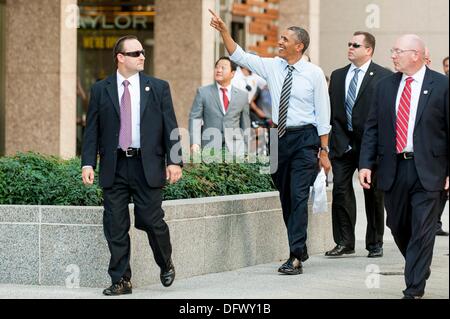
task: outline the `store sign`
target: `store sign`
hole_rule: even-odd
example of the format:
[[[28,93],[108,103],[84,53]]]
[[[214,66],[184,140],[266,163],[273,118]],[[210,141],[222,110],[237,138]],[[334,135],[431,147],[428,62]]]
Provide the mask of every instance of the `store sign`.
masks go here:
[[[112,49],[115,45],[116,41],[120,38],[119,37],[113,36],[84,36],[82,39],[82,47],[85,49]]]
[[[66,14],[65,24],[67,28],[97,29],[117,29],[121,30],[130,29],[136,29],[141,26],[144,29],[148,29],[148,25],[150,22],[148,16],[130,15],[119,15],[114,18],[114,21],[108,22],[106,15],[102,14],[97,15],[93,16],[87,16],[80,13],[80,8],[76,5],[67,5],[65,9]]]
[[[114,18],[114,23],[108,23],[106,15],[100,15],[96,16],[80,16],[80,27],[83,29],[95,29],[99,28],[104,29],[137,29],[139,26],[147,30],[149,21],[147,16],[118,16]]]

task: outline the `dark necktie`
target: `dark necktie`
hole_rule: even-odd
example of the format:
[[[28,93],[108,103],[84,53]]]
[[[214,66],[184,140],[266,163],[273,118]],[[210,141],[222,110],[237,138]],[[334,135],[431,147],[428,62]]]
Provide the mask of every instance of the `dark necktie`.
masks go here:
[[[358,69],[353,70],[355,73],[353,78],[350,84],[345,105],[348,128],[349,131],[353,131],[352,114],[357,95],[358,74],[362,70]]]
[[[288,112],[289,102],[291,94],[293,77],[292,74],[293,70],[295,69],[294,66],[288,66],[288,73],[285,79],[282,89],[279,108],[278,134],[279,138],[281,138],[285,135],[286,131],[287,116]]]

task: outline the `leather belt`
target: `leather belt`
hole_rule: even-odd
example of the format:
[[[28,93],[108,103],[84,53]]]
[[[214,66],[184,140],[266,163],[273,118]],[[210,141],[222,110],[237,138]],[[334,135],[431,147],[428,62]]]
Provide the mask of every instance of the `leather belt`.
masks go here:
[[[125,151],[121,150],[123,149],[118,149],[118,154],[119,154],[128,158],[130,158],[137,157],[141,155],[141,149],[137,148],[129,148]]]
[[[397,158],[401,160],[409,160],[414,159],[414,153],[412,152],[403,152],[405,153],[401,153],[397,154]]]
[[[297,126],[291,127],[287,127],[286,130],[288,132],[302,131],[304,130],[311,129],[315,128],[315,126],[311,124],[307,124],[309,125]],[[278,128],[278,125],[274,124],[273,123],[272,128]]]

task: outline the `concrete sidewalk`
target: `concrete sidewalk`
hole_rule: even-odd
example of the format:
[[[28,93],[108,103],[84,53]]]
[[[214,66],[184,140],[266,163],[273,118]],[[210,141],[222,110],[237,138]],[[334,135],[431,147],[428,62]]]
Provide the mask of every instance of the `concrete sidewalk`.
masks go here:
[[[305,265],[304,274],[296,276],[285,276],[277,274],[278,263],[266,264],[224,273],[212,274],[180,280],[176,280],[172,287],[164,288],[160,284],[134,290],[132,295],[117,297],[121,299],[397,299],[401,298],[404,285],[402,257],[393,243],[387,243],[385,247],[385,257],[378,259],[367,259],[363,242],[358,242],[357,253],[353,256],[336,259],[328,259],[322,256],[312,256]],[[56,287],[19,286],[5,285],[0,285],[0,298],[11,298],[90,299],[104,298],[101,293],[101,289],[68,289]],[[448,238],[437,237],[431,276],[427,284],[425,299],[449,299],[449,271]],[[375,275],[369,271],[380,272],[387,275]]]
[[[132,295],[117,297],[121,299],[398,299],[402,297],[402,291],[405,287],[403,272],[404,261],[390,235],[390,231],[386,229],[386,238],[383,258],[369,259],[364,248],[365,220],[365,209],[359,209],[356,230],[357,241],[356,254],[339,258],[330,259],[321,255],[313,256],[305,263],[303,275],[293,276],[284,276],[277,273],[280,262],[257,266],[224,273],[211,274],[176,281],[171,288],[164,288],[160,284],[134,290]],[[57,287],[22,286],[10,285],[0,285],[0,298],[23,298],[92,299],[103,298],[101,289],[68,289]],[[427,283],[425,299],[449,299],[449,237],[436,237],[436,242],[432,267],[432,275]],[[449,230],[448,204],[443,217],[444,229]],[[356,187],[358,203],[362,203],[362,192]]]

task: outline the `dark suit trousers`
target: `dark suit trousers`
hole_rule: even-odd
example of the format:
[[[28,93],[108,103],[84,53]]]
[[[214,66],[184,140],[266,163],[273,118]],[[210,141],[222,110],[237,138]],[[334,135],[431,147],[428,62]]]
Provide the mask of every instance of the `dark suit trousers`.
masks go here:
[[[440,211],[437,226],[437,230],[441,230],[442,228],[442,216],[445,210],[446,203],[448,200],[448,194],[445,190],[443,193],[442,191],[441,200]]]
[[[308,201],[310,192],[310,188],[313,184],[319,172],[318,161],[318,153],[320,145],[320,140],[315,127],[311,127],[300,131],[288,131],[284,137],[279,140],[278,151],[278,169],[276,173],[272,175],[273,180],[280,193],[284,221],[287,228],[290,252],[291,256],[301,259],[306,252],[307,227],[308,223]]]
[[[414,295],[423,295],[425,290],[426,276],[432,262],[433,250],[435,241],[436,225],[439,213],[441,202],[441,192],[430,192],[425,190],[419,181],[415,165],[414,160],[399,160],[396,176],[392,189],[385,193],[385,199],[387,214],[387,225],[391,230],[395,241],[399,249],[405,258],[406,262],[405,269],[405,279],[407,288],[403,293]]]
[[[127,158],[123,155],[118,155],[116,174],[114,184],[111,188],[104,188],[104,231],[111,257],[108,271],[113,283],[117,283],[122,277],[131,278],[130,257],[130,239],[129,235],[130,223],[130,215],[128,206],[132,198],[134,203],[135,227],[146,232],[156,262],[160,268],[166,268],[171,257],[172,250],[168,226],[163,219],[165,214],[161,207],[162,203],[162,193],[161,189],[150,188],[146,182],[140,157]]]
[[[355,248],[355,228],[357,212],[356,201],[353,185],[353,176],[359,165],[359,154],[352,149],[341,157],[332,160],[333,176],[333,190],[332,213],[333,236],[336,244],[343,245],[353,249]],[[365,208],[367,220],[366,237],[366,249],[370,251],[383,246],[384,225],[384,197],[383,192],[377,190],[376,179],[375,173],[372,180],[372,188],[369,190],[364,190]]]

